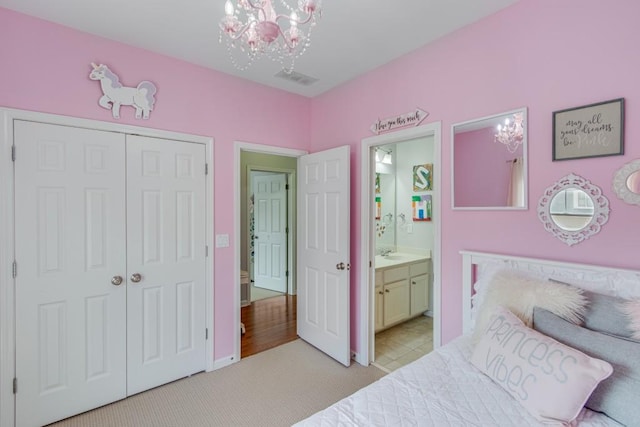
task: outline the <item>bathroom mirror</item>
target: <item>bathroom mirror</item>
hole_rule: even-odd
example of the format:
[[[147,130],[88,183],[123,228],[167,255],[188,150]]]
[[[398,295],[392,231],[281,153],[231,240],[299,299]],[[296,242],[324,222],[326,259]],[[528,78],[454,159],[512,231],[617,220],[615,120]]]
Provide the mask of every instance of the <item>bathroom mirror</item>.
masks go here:
[[[639,159],[626,164],[615,173],[613,183],[613,189],[618,197],[627,203],[632,204],[640,205],[640,159]]]
[[[581,242],[600,231],[601,227],[608,221],[609,211],[609,201],[602,193],[601,189],[582,177],[574,174],[569,174],[558,181],[552,186],[547,188],[538,203],[537,213],[546,230],[565,243],[570,246]]]
[[[510,210],[527,209],[527,112],[526,107],[511,111],[452,125],[452,209],[479,209]]]
[[[376,227],[375,242],[376,251],[384,249],[395,249],[396,243],[396,223],[397,219],[396,204],[396,162],[394,162],[396,155],[395,145],[386,145],[375,148],[376,171],[375,180],[375,223]]]

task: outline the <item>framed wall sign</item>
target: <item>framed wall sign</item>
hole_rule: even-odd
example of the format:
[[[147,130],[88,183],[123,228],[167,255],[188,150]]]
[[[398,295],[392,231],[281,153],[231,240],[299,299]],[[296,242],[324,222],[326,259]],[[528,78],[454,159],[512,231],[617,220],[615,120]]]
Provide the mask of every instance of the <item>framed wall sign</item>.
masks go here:
[[[616,155],[624,155],[624,98],[553,112],[553,161]]]
[[[427,191],[431,191],[433,188],[433,164],[427,164],[417,165],[413,167],[413,192]]]

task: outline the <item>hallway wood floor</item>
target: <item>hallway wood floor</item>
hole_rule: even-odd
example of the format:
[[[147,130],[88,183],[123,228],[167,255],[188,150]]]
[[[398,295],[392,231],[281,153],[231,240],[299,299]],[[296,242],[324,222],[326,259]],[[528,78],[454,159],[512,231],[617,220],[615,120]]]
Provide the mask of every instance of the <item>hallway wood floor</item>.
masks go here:
[[[241,308],[241,320],[244,324],[246,332],[241,336],[241,359],[297,339],[296,317],[297,313],[296,296],[284,295],[255,301],[249,305]]]

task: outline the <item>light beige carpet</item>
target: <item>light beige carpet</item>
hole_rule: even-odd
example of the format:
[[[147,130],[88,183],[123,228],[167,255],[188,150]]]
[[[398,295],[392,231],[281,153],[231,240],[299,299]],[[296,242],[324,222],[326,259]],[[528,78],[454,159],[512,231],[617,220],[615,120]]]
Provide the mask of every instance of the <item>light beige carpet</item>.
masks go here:
[[[354,362],[348,369],[305,342],[299,339],[292,342],[244,359],[233,365],[208,373],[203,373],[159,387],[52,425],[56,427],[161,426],[173,427],[186,426],[289,426],[384,376],[384,372],[374,366],[364,367]]]

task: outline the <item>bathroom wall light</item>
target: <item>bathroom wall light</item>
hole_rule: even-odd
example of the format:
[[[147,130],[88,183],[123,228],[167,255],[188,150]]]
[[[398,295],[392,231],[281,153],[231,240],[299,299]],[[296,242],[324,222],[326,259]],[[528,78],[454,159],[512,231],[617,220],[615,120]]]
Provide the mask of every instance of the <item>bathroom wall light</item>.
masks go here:
[[[387,164],[391,165],[392,163],[391,151],[385,153],[381,161],[383,164]]]
[[[392,152],[391,150],[387,150],[375,148],[375,159],[377,163],[381,163],[391,165],[392,163],[392,158],[391,154]]]

